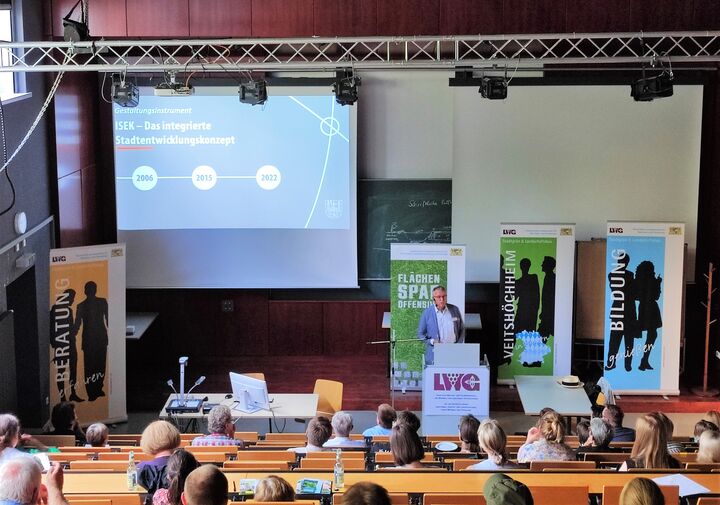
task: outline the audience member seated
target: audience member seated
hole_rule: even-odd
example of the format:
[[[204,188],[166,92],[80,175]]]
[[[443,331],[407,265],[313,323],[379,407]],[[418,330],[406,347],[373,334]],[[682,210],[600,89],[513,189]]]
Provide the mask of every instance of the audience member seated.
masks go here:
[[[254,495],[254,501],[261,502],[291,502],[295,500],[295,493],[293,488],[290,483],[281,477],[274,475],[271,475],[259,481],[256,487]]]
[[[703,420],[699,420],[696,424],[694,428],[694,434],[693,441],[698,444],[700,436],[703,432],[708,430],[713,431],[720,431],[720,429],[713,423],[709,421]]]
[[[517,468],[518,465],[509,460],[506,448],[507,438],[505,432],[496,420],[492,419],[486,419],[481,422],[478,432],[479,447],[487,454],[487,459],[482,461],[467,468],[469,470],[489,470],[510,469]]]
[[[146,489],[149,494],[153,494],[158,489],[167,487],[166,474],[166,468],[169,457],[180,445],[181,440],[179,432],[173,425],[166,421],[154,421],[147,426],[142,434],[140,444],[144,453],[154,456],[152,460],[140,462],[138,466],[138,483]]]
[[[707,412],[704,414],[703,419],[704,420],[711,422],[720,428],[720,411],[715,410],[711,410]]]
[[[658,485],[650,479],[639,477],[627,482],[623,488],[620,495],[619,500],[619,505],[665,505],[664,497]]]
[[[235,429],[235,425],[233,421],[231,411],[229,407],[225,405],[217,405],[210,410],[207,421],[209,435],[197,437],[192,440],[192,446],[233,446],[244,447],[243,441],[234,439]]]
[[[227,505],[228,499],[228,481],[225,475],[214,465],[207,464],[201,466],[190,473],[185,481],[184,490],[182,494],[182,503],[185,505]]]
[[[63,472],[61,466],[55,462],[47,473],[46,480],[47,485],[42,485],[42,466],[33,458],[17,458],[0,464],[0,504],[7,505],[68,505],[62,492],[63,482]]]
[[[534,505],[534,501],[531,493],[528,487],[524,484],[515,480],[504,474],[500,473],[496,473],[488,478],[483,488],[483,495],[487,505]]]
[[[713,430],[707,430],[701,434],[698,446],[697,461],[699,463],[720,463],[720,432]]]
[[[348,489],[343,498],[343,505],[391,505],[391,500],[386,489],[380,485],[370,482],[358,482]]]
[[[608,422],[612,426],[614,434],[613,441],[618,442],[634,442],[636,434],[632,428],[623,427],[624,412],[618,405],[606,405],[602,412],[602,418]]]
[[[582,454],[588,452],[615,452],[623,450],[619,448],[611,448],[610,444],[613,439],[613,430],[609,423],[601,418],[594,418],[590,420],[589,435],[587,439],[576,451],[578,459],[583,459]]]
[[[472,415],[470,414],[461,417],[459,424],[459,435],[461,442],[460,452],[465,453],[475,453],[479,451],[478,432],[480,421]]]
[[[397,417],[395,421],[394,425],[405,424],[411,427],[416,433],[419,432],[421,426],[421,422],[418,416],[413,412],[409,410],[405,410],[397,413]]]
[[[51,414],[51,422],[53,429],[49,434],[56,435],[74,435],[77,443],[81,445],[85,445],[85,434],[80,427],[79,421],[76,412],[74,402],[60,402],[53,407]]]
[[[576,424],[576,433],[578,437],[579,446],[583,446],[587,441],[589,437],[590,433],[589,431],[590,423],[589,421],[582,421]]]
[[[673,441],[674,425],[672,421],[668,416],[661,412],[656,412],[661,421],[666,431],[667,443],[669,453],[676,453],[683,452],[684,448],[682,444],[678,442]]]
[[[109,431],[107,426],[102,423],[94,423],[87,428],[85,433],[86,447],[104,447],[108,445]]]
[[[323,445],[326,442],[330,439],[332,432],[332,427],[330,422],[324,415],[311,419],[306,430],[307,445],[303,447],[292,448],[288,449],[290,451],[303,454],[310,452],[319,452],[324,450]]]
[[[376,419],[377,425],[367,429],[363,433],[363,437],[382,436],[389,436],[391,432],[392,424],[396,420],[397,416],[395,409],[387,403],[379,405]]]
[[[167,488],[161,488],[156,490],[152,498],[153,505],[181,505],[181,496],[186,479],[191,472],[198,468],[199,464],[193,454],[183,449],[176,449],[168,460],[166,468],[166,476]]]
[[[424,448],[420,439],[416,431],[410,426],[406,424],[396,424],[393,428],[390,437],[390,444],[391,452],[397,468],[412,469],[423,468],[421,461],[424,456]]]
[[[668,468],[680,468],[680,463],[674,458],[669,455],[667,448],[667,435],[666,428],[657,412],[640,416],[636,422],[636,438],[631,451],[630,458],[624,462],[620,468],[620,471],[626,471],[630,468],[663,469]]]
[[[553,411],[544,415],[539,422],[540,426],[531,428],[528,434],[528,442],[521,446],[518,452],[518,462],[525,463],[541,460],[560,460],[567,461],[576,459],[574,451],[564,443],[565,429],[564,421],[561,415]]]
[[[350,434],[353,428],[353,420],[351,415],[344,411],[338,411],[333,415],[331,423],[335,436],[323,444],[323,447],[328,448],[350,448],[365,447],[365,440],[354,440],[350,439]]]
[[[20,423],[17,417],[11,414],[2,414],[0,417],[0,464],[7,461],[20,457],[25,457],[30,455],[28,453],[21,451],[16,448],[20,442],[21,438],[20,431]]]

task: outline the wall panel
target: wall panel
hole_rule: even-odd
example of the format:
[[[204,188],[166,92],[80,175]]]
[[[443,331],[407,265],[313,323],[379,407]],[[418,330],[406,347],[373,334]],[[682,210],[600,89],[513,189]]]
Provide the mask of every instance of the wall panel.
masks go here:
[[[372,36],[377,34],[377,24],[378,2],[383,0],[314,0],[314,34],[318,36]]]
[[[666,31],[686,29],[692,25],[693,15],[693,2],[685,0],[631,0],[631,24],[630,29],[633,31],[639,30],[648,31]]]
[[[342,356],[353,355],[375,354],[374,345],[370,345],[365,342],[374,340],[375,332],[377,325],[375,304],[371,302],[324,302],[323,332],[324,348],[324,354],[329,356],[336,355]]]
[[[93,0],[89,2],[90,12],[88,23],[91,36],[96,37],[127,37],[127,8],[125,0]]]
[[[534,33],[562,33],[566,31],[566,0],[504,0],[504,34]]]
[[[252,0],[189,0],[189,28],[191,37],[228,37],[239,38],[251,36],[251,22]]]
[[[449,35],[490,34],[502,33],[503,25],[503,0],[441,0],[440,9],[439,33]]]
[[[378,34],[390,36],[395,35],[433,35],[439,33],[439,18],[440,0],[378,0]]]
[[[154,0],[150,2],[146,0],[127,0],[127,28],[129,37],[189,37],[189,7],[188,0]]]
[[[606,0],[602,2],[589,2],[585,0],[567,0],[567,20],[566,31],[580,33],[595,32],[626,32],[630,30],[630,6],[631,0]]]
[[[305,37],[314,35],[313,16],[313,0],[252,0],[252,37]]]
[[[316,302],[272,301],[269,305],[269,353],[281,355],[323,355],[323,303]]]

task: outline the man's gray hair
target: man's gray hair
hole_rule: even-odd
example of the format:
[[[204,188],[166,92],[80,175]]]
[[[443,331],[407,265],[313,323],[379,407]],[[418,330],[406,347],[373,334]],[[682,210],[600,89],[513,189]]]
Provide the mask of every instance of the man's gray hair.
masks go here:
[[[27,505],[37,502],[39,489],[41,482],[41,474],[42,470],[41,466],[37,460],[30,456],[20,456],[12,459],[0,465],[0,500],[4,500],[15,501]]]
[[[0,414],[0,449],[11,446],[14,438],[19,435],[20,424],[18,418],[11,414]]]
[[[87,428],[85,433],[86,443],[94,447],[99,447],[105,445],[107,441],[109,434],[109,429],[105,424],[101,423],[94,423]]]
[[[208,415],[207,421],[208,425],[208,431],[211,433],[226,433],[226,425],[233,422],[230,408],[225,405],[217,405],[211,409]]]
[[[338,411],[333,415],[331,423],[336,436],[341,437],[348,437],[353,427],[353,421],[352,416],[348,413],[344,411]]]
[[[595,445],[600,446],[609,444],[612,440],[614,435],[612,426],[608,422],[601,418],[596,417],[591,419],[589,429]]]

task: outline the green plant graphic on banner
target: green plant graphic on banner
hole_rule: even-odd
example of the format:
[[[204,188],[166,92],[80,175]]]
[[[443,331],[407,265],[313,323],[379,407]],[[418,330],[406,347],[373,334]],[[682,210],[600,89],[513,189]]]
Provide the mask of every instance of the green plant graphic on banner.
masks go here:
[[[397,343],[395,350],[395,363],[393,364],[391,355],[391,369],[396,370],[391,386],[398,389],[420,390],[422,383],[422,368],[424,352],[424,344],[416,339],[418,324],[422,313],[425,308],[432,305],[432,288],[438,285],[447,285],[447,262],[443,260],[391,260],[391,310],[392,320],[391,325],[392,339],[413,341]]]
[[[513,380],[515,375],[553,375],[554,363],[554,318],[556,298],[555,285],[555,272],[557,252],[557,243],[555,237],[502,237],[501,242],[500,304],[500,335],[501,341],[498,372],[498,380]]]

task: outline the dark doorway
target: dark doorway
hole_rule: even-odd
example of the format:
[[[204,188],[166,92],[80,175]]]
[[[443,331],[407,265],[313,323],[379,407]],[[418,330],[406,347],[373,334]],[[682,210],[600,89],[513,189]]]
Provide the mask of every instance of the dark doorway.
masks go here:
[[[16,412],[17,406],[16,369],[15,354],[15,340],[13,320],[13,311],[8,311],[0,315],[0,412]]]
[[[12,310],[14,314],[14,327],[15,363],[23,365],[17,367],[16,373],[17,395],[17,414],[25,427],[39,427],[44,423],[43,404],[41,396],[40,373],[40,355],[37,316],[37,304],[35,267],[32,267],[7,286],[6,290],[8,306],[8,310]]]

